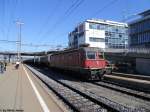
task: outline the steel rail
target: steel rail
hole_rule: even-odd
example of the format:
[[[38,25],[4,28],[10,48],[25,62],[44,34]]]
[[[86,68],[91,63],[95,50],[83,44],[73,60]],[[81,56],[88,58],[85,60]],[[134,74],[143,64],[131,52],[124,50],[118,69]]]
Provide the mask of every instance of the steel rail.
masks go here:
[[[119,86],[104,82],[93,82],[95,83],[91,83],[93,84],[104,87],[110,89],[123,93],[136,97],[144,100],[150,101],[150,94],[149,94],[139,91],[134,90],[127,88]]]
[[[105,106],[106,108],[111,110],[112,112],[112,110],[116,112],[117,111],[122,111],[120,112],[124,111],[133,112],[140,111],[138,112],[143,111],[137,108],[133,108],[133,109],[120,104],[112,101],[106,98],[101,96],[97,96],[85,89],[86,88],[80,87],[84,89],[79,89],[79,88],[74,86],[73,82],[69,83],[66,83],[64,79],[64,81],[59,81],[52,76],[54,76],[57,74],[52,74],[51,72],[51,76],[48,76],[51,78],[64,85],[68,87],[68,88],[72,88],[73,90],[78,91],[85,96],[86,94],[86,97],[91,98],[95,101],[101,105]],[[45,75],[49,75],[50,73],[48,71],[44,70],[39,69],[41,70],[39,71],[43,73],[43,71]],[[62,79],[62,77],[59,77],[59,79]]]
[[[122,73],[114,72],[113,71],[112,75],[117,76],[129,78],[141,79],[142,80],[150,81],[150,76],[146,75],[148,76],[145,75],[133,74]]]
[[[118,80],[117,80],[114,78],[109,78],[109,76],[107,77],[108,76],[104,76],[103,81],[103,82],[115,85],[122,87],[123,87],[137,91],[142,92],[144,92],[148,94],[150,93],[150,89],[144,89],[146,88],[143,89],[142,87],[138,87],[134,86],[137,84],[135,83],[136,81],[132,84],[123,84],[126,82],[122,82]],[[118,77],[122,77],[120,76],[115,76]],[[130,78],[133,79],[135,78]],[[124,80],[127,81],[129,80]],[[124,78],[123,76],[122,78]],[[140,80],[139,78],[138,80]],[[131,80],[130,82],[132,82]],[[120,79],[121,81],[121,78]],[[141,82],[141,84],[142,84],[142,83]],[[143,82],[143,84],[144,84],[144,83]]]
[[[45,78],[44,80],[45,75],[40,75],[31,68],[28,66],[26,67],[34,74],[49,88],[59,97],[68,105],[75,111],[80,112],[78,111],[88,112],[93,111],[97,112],[100,111],[104,111],[104,112],[108,110],[110,112],[118,112],[115,110],[113,111],[113,109],[107,109],[100,105],[99,105],[95,102],[79,91],[75,89],[70,87],[67,85],[57,81],[52,78],[48,78],[48,80]],[[55,84],[50,83],[50,80],[53,80],[57,85],[58,83],[57,87],[53,85]],[[95,108],[95,110],[92,110],[92,108]],[[75,102],[77,103],[72,103]],[[71,93],[73,94],[70,94]],[[74,96],[71,96],[72,95]],[[85,105],[86,104],[88,105]]]

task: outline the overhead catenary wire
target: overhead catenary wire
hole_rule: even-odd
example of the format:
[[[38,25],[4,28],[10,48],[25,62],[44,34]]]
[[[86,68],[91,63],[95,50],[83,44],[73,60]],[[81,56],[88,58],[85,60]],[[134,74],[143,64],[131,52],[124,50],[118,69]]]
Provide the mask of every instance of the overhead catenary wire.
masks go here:
[[[2,23],[1,27],[1,31],[4,39],[5,35],[5,17],[6,13],[5,15],[6,11],[5,9],[6,1],[4,0],[2,2],[2,18],[1,16],[2,20],[1,23]]]
[[[127,16],[123,19],[120,21],[125,22],[134,18],[140,15],[136,14],[133,14],[129,16]]]
[[[61,45],[57,45],[45,44],[39,44],[25,43],[21,43],[21,46],[36,47],[57,47]],[[14,44],[16,44],[20,41],[7,40],[0,40],[0,42]],[[63,47],[67,47],[65,46],[60,46]]]
[[[119,1],[117,0],[112,0],[110,1],[102,7],[95,12],[96,13],[92,14],[92,17],[94,17],[102,12],[108,7],[112,5],[117,2]]]
[[[58,10],[58,4],[60,6],[62,2],[62,0],[58,0],[56,4],[52,10],[50,14],[49,12],[49,14],[41,26],[37,34],[38,37],[42,35],[43,31],[44,28],[45,30],[45,26],[49,24],[50,20],[55,16],[56,12],[53,11]]]
[[[0,42],[10,43],[14,43],[19,41],[6,40],[0,40]]]
[[[48,29],[48,31],[44,34],[45,35],[41,37],[45,37],[40,39],[44,40],[44,38],[45,38],[49,35],[47,34],[51,34],[54,30],[55,31],[58,26],[59,25],[65,22],[72,13],[85,1],[83,0],[75,0],[77,1],[74,0],[73,4],[71,4],[71,6],[67,9],[62,17],[64,19],[60,20],[62,19],[57,19],[62,21],[56,21],[56,22],[53,26],[55,27],[51,27],[54,29]],[[113,0],[109,3],[111,5],[106,4],[109,5],[103,9],[103,10],[113,4],[114,4],[112,1],[116,1],[115,2],[119,0]],[[97,13],[98,11],[97,15],[98,14],[102,11],[98,10]],[[47,23],[46,21],[45,23]]]
[[[9,19],[7,33],[6,38],[9,39],[9,35],[11,27],[11,23],[13,23],[13,21],[16,9],[18,1],[19,0],[16,0],[11,3],[13,3],[15,4],[11,6],[13,7],[14,5],[14,7],[10,12],[10,18]]]
[[[82,4],[80,3],[84,1],[82,0],[76,0],[66,11],[64,15],[70,14],[70,11],[71,13],[73,9],[80,4]]]
[[[65,18],[62,18],[58,19],[58,20],[53,26],[51,29],[47,31],[43,37],[47,37],[47,35],[51,33],[56,30],[56,26],[57,27],[66,20]],[[97,15],[103,11],[108,7],[112,5],[118,1],[119,0],[112,0],[109,2],[101,8],[97,10],[93,15],[92,13],[92,17],[96,16]],[[64,17],[68,18],[68,16],[70,16],[73,12],[73,10],[74,12],[76,8],[77,9],[84,1],[85,0],[78,0],[78,3],[73,7],[75,8],[70,9],[69,11],[68,9],[67,15],[65,12],[66,15]],[[44,40],[46,38],[42,39]],[[72,11],[70,11],[71,9]]]
[[[74,7],[72,9],[68,10],[67,15],[65,12],[66,16],[65,14],[64,18],[62,18],[58,19],[58,20],[53,26],[50,30],[47,31],[43,37],[44,37],[43,40],[47,37],[47,35],[51,33],[56,30],[57,27],[61,24],[66,21],[69,16],[73,13],[74,10],[75,12],[75,8],[76,9],[85,1],[83,0],[77,0],[79,1],[75,4],[77,5],[74,5]],[[112,5],[118,1],[119,0],[112,0],[109,2],[101,8],[96,11],[93,16],[95,16],[103,11],[108,7]]]
[[[51,29],[50,29],[43,35],[44,39],[42,37],[43,41],[47,36],[48,34],[52,33],[52,31],[56,30],[57,27],[61,24],[66,21],[69,16],[84,2],[84,0],[76,0],[73,4],[72,3],[68,9],[67,9],[62,17],[58,18],[56,22],[52,25]],[[40,41],[42,41],[41,39]]]
[[[57,20],[53,25],[51,28],[51,29],[48,30],[47,31],[44,35],[43,37],[44,37],[49,33],[47,32],[51,32],[49,31],[52,30],[53,26],[54,27],[61,21],[62,17],[66,16],[68,13],[69,11],[70,13],[70,11],[78,2],[79,1],[81,0],[75,0],[77,1],[73,2],[65,12],[63,16],[57,19]],[[42,38],[42,37],[41,36],[41,38]],[[40,41],[41,41],[41,40],[40,39]]]

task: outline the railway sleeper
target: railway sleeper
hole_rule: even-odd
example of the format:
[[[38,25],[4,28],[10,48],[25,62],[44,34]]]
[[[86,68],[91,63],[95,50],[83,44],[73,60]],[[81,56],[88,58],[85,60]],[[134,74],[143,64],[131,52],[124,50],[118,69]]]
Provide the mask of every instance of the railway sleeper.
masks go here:
[[[97,105],[96,108],[97,106],[96,110],[93,110],[93,108],[90,109],[85,105],[83,109],[82,107],[83,105],[83,101],[81,105],[81,102],[77,102],[77,105],[72,104],[70,101],[65,95],[63,96],[60,94],[59,93],[58,87],[62,87],[63,88],[62,91],[64,90],[63,94],[64,92],[65,94],[65,90],[67,90],[67,94],[69,92],[67,87],[63,86],[65,85],[57,86],[55,85],[60,85],[61,83],[56,82],[58,81],[53,81],[52,79],[48,79],[44,77],[46,76],[39,74],[38,74],[34,72],[30,69],[37,77],[38,75],[38,78],[42,80],[43,83],[45,84],[54,91],[55,94],[56,92],[56,96],[57,95],[63,99],[64,102],[65,100],[65,104],[66,103],[72,107],[75,111],[77,111],[90,112],[86,109],[89,109],[91,111],[96,112],[98,110],[104,111],[105,109],[106,111],[108,110],[104,108],[99,105],[93,103],[95,102],[92,103],[95,105]],[[72,96],[80,96],[81,100],[83,98],[85,98],[81,95],[79,95],[80,94],[76,91],[73,91],[73,90],[69,88],[70,90],[70,95],[75,94]],[[85,97],[87,100],[87,102],[93,102],[91,101]],[[82,106],[81,107],[81,108],[78,107]],[[45,80],[47,79],[48,81]],[[75,95],[76,93],[77,95]],[[55,86],[52,86],[53,85]]]

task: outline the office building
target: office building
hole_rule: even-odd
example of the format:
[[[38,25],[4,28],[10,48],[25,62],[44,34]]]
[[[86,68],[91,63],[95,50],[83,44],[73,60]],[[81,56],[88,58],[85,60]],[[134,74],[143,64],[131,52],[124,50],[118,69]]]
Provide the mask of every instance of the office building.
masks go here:
[[[116,22],[107,20],[97,19],[91,19],[83,22],[78,25],[77,26],[72,32],[70,32],[68,37],[69,39],[69,47],[72,48],[76,48],[82,45],[89,45],[91,47],[108,48],[113,48],[118,49],[127,48],[128,46],[128,25],[125,23]]]
[[[134,47],[134,48],[136,47],[140,48],[138,47],[143,48],[150,48],[150,10],[146,10],[148,11],[145,11],[139,14],[139,15],[142,17],[129,23],[129,30],[130,28],[129,33],[130,35],[129,40],[129,44],[131,48]]]

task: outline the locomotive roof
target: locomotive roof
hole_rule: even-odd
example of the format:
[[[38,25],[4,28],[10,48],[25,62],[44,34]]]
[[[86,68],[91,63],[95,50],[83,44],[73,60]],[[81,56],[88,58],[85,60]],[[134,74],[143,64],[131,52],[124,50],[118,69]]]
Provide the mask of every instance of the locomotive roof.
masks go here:
[[[83,49],[86,51],[101,51],[102,53],[102,49],[95,47],[84,47]]]
[[[78,50],[89,51],[98,51],[103,52],[102,49],[95,47],[82,47],[74,49],[69,49],[61,51],[59,51],[56,53],[53,54],[59,54],[64,53],[73,52]]]

